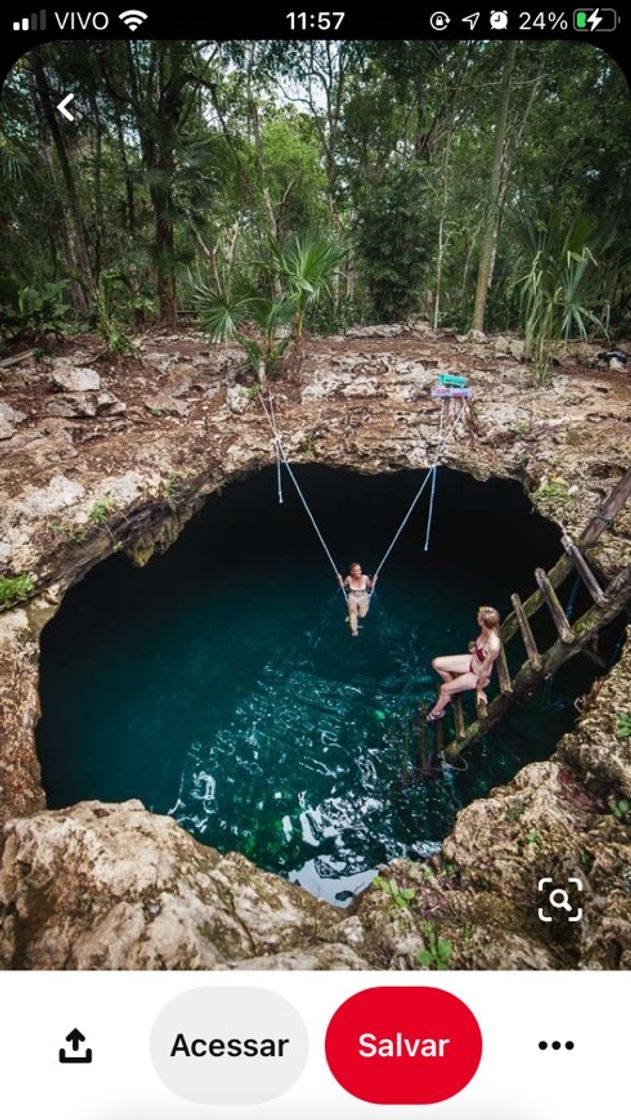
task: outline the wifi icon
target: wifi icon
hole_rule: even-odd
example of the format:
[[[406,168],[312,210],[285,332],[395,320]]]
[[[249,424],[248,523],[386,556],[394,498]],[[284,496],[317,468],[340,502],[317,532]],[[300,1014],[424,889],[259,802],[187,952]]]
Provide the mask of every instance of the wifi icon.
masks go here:
[[[130,30],[134,31],[138,29],[144,21],[148,18],[148,14],[138,10],[131,9],[119,14],[119,18]]]

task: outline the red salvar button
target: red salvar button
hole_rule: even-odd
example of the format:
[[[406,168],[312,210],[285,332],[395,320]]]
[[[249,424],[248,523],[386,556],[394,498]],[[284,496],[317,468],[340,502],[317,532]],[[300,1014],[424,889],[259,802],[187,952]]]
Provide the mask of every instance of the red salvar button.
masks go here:
[[[337,1009],[328,1026],[325,1043],[327,1062],[334,1077],[347,1092],[364,1101],[377,1104],[430,1104],[446,1100],[460,1092],[476,1074],[482,1056],[482,1035],[475,1016],[461,1000],[447,992],[434,987],[405,987],[368,988],[352,996]]]

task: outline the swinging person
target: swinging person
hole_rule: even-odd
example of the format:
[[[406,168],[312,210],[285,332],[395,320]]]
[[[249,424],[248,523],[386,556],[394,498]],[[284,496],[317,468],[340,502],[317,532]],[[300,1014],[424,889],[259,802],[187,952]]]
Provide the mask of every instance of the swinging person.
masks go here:
[[[499,632],[500,616],[495,608],[488,606],[480,606],[477,615],[477,622],[480,627],[480,633],[474,642],[470,643],[470,652],[465,655],[442,656],[433,659],[432,666],[444,682],[440,688],[438,699],[427,717],[428,723],[443,717],[444,710],[455,694],[469,690],[476,690],[476,704],[487,699],[484,690],[491,678],[493,665],[500,653],[501,643]]]
[[[348,610],[348,620],[351,630],[351,636],[358,637],[358,618],[364,619],[368,612],[370,604],[370,595],[376,584],[378,576],[372,578],[363,573],[360,563],[351,563],[348,574],[344,579],[341,574],[337,573],[338,582],[346,594]]]

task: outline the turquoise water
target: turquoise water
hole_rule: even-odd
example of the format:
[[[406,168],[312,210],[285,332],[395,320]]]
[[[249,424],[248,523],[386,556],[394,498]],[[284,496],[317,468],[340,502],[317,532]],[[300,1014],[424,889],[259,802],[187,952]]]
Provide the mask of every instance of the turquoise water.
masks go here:
[[[274,472],[266,470],[210,499],[173,548],[140,572],[119,554],[96,568],[71,592],[43,635],[41,687],[43,715],[37,733],[48,803],[55,808],[93,797],[112,802],[138,796],[150,810],[171,814],[199,840],[223,850],[240,850],[264,867],[301,881],[316,893],[343,903],[367,880],[376,864],[398,856],[428,855],[451,828],[457,809],[513,775],[527,761],[548,756],[558,736],[574,722],[573,698],[588,687],[594,668],[579,658],[556,680],[544,703],[538,697],[465,755],[469,769],[418,782],[419,736],[413,721],[419,702],[432,700],[436,685],[430,659],[438,653],[462,652],[474,634],[477,604],[488,601],[506,614],[511,590],[531,591],[535,565],[552,563],[559,552],[558,532],[533,513],[516,483],[477,483],[455,472],[440,471],[430,553],[423,552],[426,506],[421,504],[388,563],[358,639],[350,639],[343,602],[311,528],[287,481],[283,506],[276,504]],[[314,467],[297,468],[340,567],[357,558],[370,572],[381,557],[419,482],[416,473],[371,477]]]

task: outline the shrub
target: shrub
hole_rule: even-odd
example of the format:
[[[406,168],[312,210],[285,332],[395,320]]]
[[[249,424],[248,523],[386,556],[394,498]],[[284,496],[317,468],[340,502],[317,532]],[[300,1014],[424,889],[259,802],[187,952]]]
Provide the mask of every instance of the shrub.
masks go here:
[[[440,970],[448,970],[449,962],[453,953],[453,943],[437,934],[430,922],[421,922],[421,928],[426,944],[425,948],[417,952],[415,957],[416,963],[425,968]]]
[[[613,234],[596,228],[595,222],[585,214],[578,214],[567,229],[560,214],[551,209],[544,221],[523,220],[518,228],[522,249],[522,261],[527,271],[518,281],[522,321],[528,356],[534,364],[536,384],[545,386],[560,341],[579,336],[584,342],[593,328],[607,337],[608,305],[600,295],[595,276],[598,265],[597,257],[608,249],[613,240]]]
[[[9,609],[19,602],[26,600],[33,590],[35,586],[35,582],[32,576],[28,574],[22,574],[15,576],[0,576],[0,609],[4,610]]]
[[[389,896],[396,907],[400,909],[404,909],[408,907],[410,902],[415,898],[415,890],[411,888],[400,888],[394,879],[390,878],[386,879],[378,876],[373,879],[373,884]]]
[[[71,308],[63,297],[69,281],[45,282],[41,287],[23,287],[18,290],[15,304],[1,309],[4,325],[3,330],[12,340],[27,339],[34,341],[41,340],[49,335],[58,336],[68,333]]]

